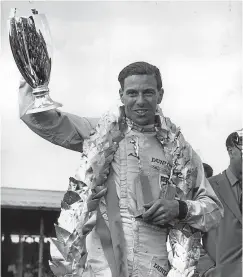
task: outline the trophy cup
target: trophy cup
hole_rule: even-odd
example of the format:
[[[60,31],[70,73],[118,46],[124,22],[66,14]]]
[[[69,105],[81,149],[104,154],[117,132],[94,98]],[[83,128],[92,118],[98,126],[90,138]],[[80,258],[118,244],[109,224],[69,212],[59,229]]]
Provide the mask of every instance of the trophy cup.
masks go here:
[[[26,81],[32,88],[33,101],[27,109],[26,114],[36,113],[53,109],[63,106],[62,104],[55,102],[50,98],[48,86],[50,79],[51,67],[52,61],[51,56],[52,52],[50,31],[48,25],[47,20],[44,14],[38,14],[38,10],[32,9],[32,15],[28,17],[23,16],[19,17],[16,16],[16,9],[12,9],[9,21],[9,41],[14,59],[21,74]]]

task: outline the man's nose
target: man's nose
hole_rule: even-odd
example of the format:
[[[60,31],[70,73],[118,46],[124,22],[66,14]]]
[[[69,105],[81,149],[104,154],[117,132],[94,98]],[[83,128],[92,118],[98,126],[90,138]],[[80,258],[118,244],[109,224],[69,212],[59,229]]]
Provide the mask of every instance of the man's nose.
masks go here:
[[[138,95],[136,103],[141,106],[143,106],[145,104],[145,100],[143,94],[142,93],[138,93],[140,94]]]

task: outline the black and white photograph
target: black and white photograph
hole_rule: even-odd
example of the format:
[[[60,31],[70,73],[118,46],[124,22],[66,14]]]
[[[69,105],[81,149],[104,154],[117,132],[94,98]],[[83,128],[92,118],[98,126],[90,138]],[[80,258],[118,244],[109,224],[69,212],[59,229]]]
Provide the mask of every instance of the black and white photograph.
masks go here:
[[[242,77],[242,1],[45,1],[0,1],[0,76],[1,98],[0,104],[1,182],[1,277],[242,277],[242,154],[243,150]]]

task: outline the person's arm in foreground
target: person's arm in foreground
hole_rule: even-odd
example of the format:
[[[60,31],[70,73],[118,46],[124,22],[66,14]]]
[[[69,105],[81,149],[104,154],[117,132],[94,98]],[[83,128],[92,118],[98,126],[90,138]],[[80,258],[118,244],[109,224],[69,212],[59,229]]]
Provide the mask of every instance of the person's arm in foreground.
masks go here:
[[[55,109],[38,113],[32,114],[25,114],[28,107],[31,104],[33,95],[31,93],[32,89],[26,82],[22,77],[20,82],[19,93],[19,114],[22,121],[34,132],[43,138],[49,141],[54,144],[61,146],[68,149],[80,152],[82,151],[82,145],[83,139],[88,138],[91,132],[95,127],[98,121],[98,118],[86,118],[63,112],[59,110]]]

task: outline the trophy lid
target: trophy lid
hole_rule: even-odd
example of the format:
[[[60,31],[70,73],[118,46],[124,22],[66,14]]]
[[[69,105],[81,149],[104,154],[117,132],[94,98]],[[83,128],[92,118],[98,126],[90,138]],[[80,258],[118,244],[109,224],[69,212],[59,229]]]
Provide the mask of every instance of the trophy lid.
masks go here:
[[[17,8],[11,8],[10,11],[9,18],[12,18],[16,16]]]
[[[9,18],[11,18],[16,17],[17,13],[17,8],[12,8],[10,9]],[[33,9],[35,8],[31,9],[33,15],[38,15],[39,14],[37,9]],[[22,15],[21,17],[23,17]]]

